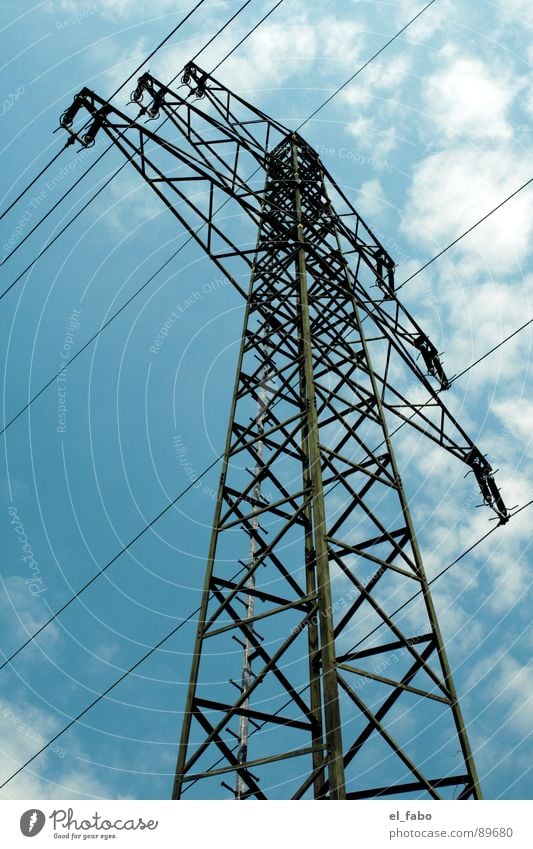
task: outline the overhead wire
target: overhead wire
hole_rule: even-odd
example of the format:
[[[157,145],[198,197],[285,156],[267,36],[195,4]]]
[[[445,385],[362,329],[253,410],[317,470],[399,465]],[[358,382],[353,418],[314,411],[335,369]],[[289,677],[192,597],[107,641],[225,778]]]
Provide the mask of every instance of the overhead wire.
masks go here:
[[[87,169],[63,194],[58,200],[32,228],[4,259],[0,263],[1,268],[12,257],[39,228],[60,205],[77,187],[91,171],[103,158],[113,146],[112,142],[91,164]],[[44,248],[15,280],[0,294],[0,301],[27,271],[31,268],[46,251],[68,228],[76,219],[80,213],[79,211],[56,237],[54,240],[47,244]],[[127,160],[113,176],[117,175],[127,162]]]
[[[210,72],[212,74],[234,53],[276,10],[285,0],[279,0],[261,19],[224,57],[224,58],[219,61]]]
[[[533,323],[533,318],[531,318],[489,350],[460,372],[452,377],[449,381],[450,385],[463,376],[493,353],[502,347],[506,343],[518,335],[523,330]]]
[[[0,785],[0,791],[18,775],[42,753],[93,708],[100,702],[120,683],[154,653],[183,627],[202,609],[199,607],[183,620],[156,644],[131,666],[117,679],[100,694],[88,705],[73,718],[58,732],[50,739],[34,754],[30,757]]]
[[[118,309],[83,345],[79,350],[66,361],[62,369],[57,372],[28,400],[0,431],[1,437],[8,429],[43,393],[56,380],[58,376],[78,358],[91,344],[155,278],[192,240],[194,236],[189,236],[182,245],[171,254],[149,277]],[[488,351],[458,374],[450,378],[450,384],[457,380],[531,324],[533,318],[524,324]],[[215,216],[228,203],[229,199],[221,204],[215,211]],[[194,233],[198,234],[205,225],[201,225]],[[404,423],[402,423],[391,435],[401,428]]]
[[[0,431],[0,436],[4,434],[7,430],[56,379],[61,373],[75,361],[78,357],[146,287],[192,240],[194,236],[189,236],[185,241],[126,301],[87,341],[63,366],[63,368],[54,374],[7,423]],[[53,242],[50,242],[40,253],[9,286],[0,296],[0,300],[24,275],[51,246]],[[71,224],[92,202],[96,196],[95,194],[84,206],[63,228],[53,239],[54,243]],[[98,191],[97,195],[109,185],[112,179],[128,164],[127,159]],[[216,210],[214,214],[218,214],[229,201],[227,198]],[[245,3],[226,24],[230,23],[244,8]],[[93,164],[97,163],[113,145],[112,143]],[[206,226],[202,224],[194,233],[198,234]],[[200,55],[211,41],[211,39],[196,55]],[[257,24],[240,43],[244,41],[258,26]],[[272,13],[283,0],[281,0],[268,14]],[[228,54],[216,67],[220,66],[230,54]],[[218,32],[222,31],[225,27],[221,27]],[[249,177],[254,176],[258,169]],[[168,119],[164,120],[160,126]]]
[[[172,508],[217,464],[224,455],[223,453],[218,456],[192,481],[173,499],[147,524],[115,555],[79,589],[45,622],[23,643],[0,664],[0,672],[8,665],[32,642],[74,602],[126,552]]]
[[[246,0],[232,17],[222,26],[218,30],[197,53],[193,56],[191,61],[195,61],[215,40],[249,4],[252,0]],[[179,73],[172,79],[170,84],[176,80],[179,75]]]
[[[38,261],[59,239],[80,216],[110,184],[115,177],[127,166],[129,160],[126,160],[116,171],[111,174],[100,187],[53,237],[41,250],[16,278],[9,284],[7,288],[0,293],[0,301],[4,298],[24,276]],[[77,181],[79,183],[92,167],[97,164],[113,145],[112,143],[90,167],[86,173]]]
[[[182,622],[168,634],[119,678],[96,699],[79,714],[44,746],[0,786],[3,787],[17,775],[30,763],[60,736],[73,725],[86,713],[103,698],[129,674],[133,671],[152,654],[180,628],[196,614],[201,608],[197,608],[187,619]],[[110,561],[80,590],[46,623],[0,667],[0,670],[8,663],[33,639],[63,610],[78,597],[78,595],[92,583],[123,553],[165,513],[205,474],[220,460],[223,455],[219,455],[214,462],[207,467],[195,481],[166,506],[163,511],[132,540]],[[428,4],[390,40],[363,66],[332,95],[300,125],[299,129],[313,117],[340,91],[350,82],[375,58],[391,43],[403,32],[428,8],[436,1],[432,0],[432,2]],[[145,287],[174,257],[174,255],[185,246],[183,245],[149,278],[141,288],[125,302],[122,306],[77,353],[72,359],[75,359],[111,322]],[[447,250],[455,244],[494,212],[502,206],[530,183],[531,179],[512,194],[463,234],[413,275],[401,284],[400,288],[417,274],[426,268],[429,264],[437,259]],[[512,338],[531,323],[533,319],[531,319],[506,338],[458,375],[454,376],[453,380],[457,379],[476,365]],[[444,574],[492,533],[496,530],[497,525],[450,564],[433,578],[429,583],[431,584]],[[216,70],[252,33],[280,5],[283,0],[279,0],[275,7],[242,39],[237,46],[230,51],[213,70]],[[50,380],[6,426],[0,433],[3,433],[28,407],[53,381],[57,375]],[[391,615],[395,615],[415,598],[419,593],[417,593],[410,599],[409,599]],[[533,502],[532,501],[512,513],[512,515],[515,515],[527,507]],[[124,85],[138,72],[134,71],[123,85]],[[247,1],[239,11],[249,4]],[[143,62],[138,70],[146,63]],[[189,237],[188,242],[193,237]],[[369,634],[364,639],[368,639]]]
[[[488,531],[439,572],[428,582],[428,586],[432,585],[473,550],[495,532],[499,527],[499,525],[496,525]],[[348,650],[345,654],[350,654],[383,627],[386,623],[383,621]],[[391,619],[412,602],[416,598],[423,593],[423,588],[416,592],[400,605],[391,613],[387,615]],[[533,499],[511,512],[511,517],[514,517],[533,504]]]
[[[437,0],[431,0],[427,4],[384,44],[340,86],[301,123],[297,128],[297,132],[311,120],[366,68],[389,46],[401,35],[434,4]]]
[[[156,645],[151,647],[145,654],[126,670],[110,685],[101,693],[87,706],[72,719],[57,733],[42,746],[40,750],[33,755],[0,785],[0,791],[35,759],[104,698],[122,681],[136,669],[149,657],[197,615],[201,610],[201,604],[160,640]],[[230,580],[233,581],[247,568],[243,566],[235,573],[234,573]]]
[[[176,626],[154,646],[123,673],[95,699],[72,719],[58,732],[52,737],[33,755],[29,758],[0,785],[1,790],[43,752],[76,723],[97,704],[105,698],[110,692],[175,634],[200,611],[202,607],[198,607],[184,620]],[[431,585],[461,560],[496,530],[497,526],[495,526],[434,577],[429,583]],[[370,637],[386,623],[382,622],[361,641],[356,644],[345,654],[350,654],[359,645]],[[415,598],[422,593],[421,589],[409,599],[397,608],[388,618],[393,617]],[[533,499],[513,512],[513,517],[533,504]]]
[[[179,248],[170,255],[164,263],[160,265],[156,271],[151,274],[148,278],[116,311],[111,317],[104,322],[101,326],[64,364],[61,369],[52,376],[30,399],[8,422],[0,431],[1,437],[7,430],[43,393],[91,344],[123,311],[153,280],[162,271],[167,267],[170,263],[192,239],[191,235]]]
[[[0,671],[7,665],[72,603],[99,577],[173,506],[192,488],[197,481],[203,478],[224,455],[220,454],[205,470],[172,501],[148,524],[109,561],[82,587],[44,624],[0,665]],[[507,342],[532,323],[533,319],[531,319],[500,342],[472,364],[450,380],[450,384],[462,376],[492,353],[500,348]],[[56,376],[49,381],[25,407],[6,426],[0,433],[0,436],[18,416],[55,380]],[[409,420],[405,420],[389,434],[390,438],[394,435],[418,413],[420,408],[416,407]],[[69,362],[74,360],[93,341],[94,335],[84,345],[72,358]],[[326,495],[330,494],[340,482],[336,481],[327,491]],[[158,272],[157,270],[142,286],[146,286]],[[429,399],[422,407],[427,406],[433,399]],[[123,310],[127,306],[128,300],[119,310]],[[175,253],[176,255],[184,246],[185,242]],[[105,325],[95,335],[95,336],[104,329]],[[173,257],[167,260],[165,264],[169,263]],[[373,450],[378,450],[382,443]],[[112,316],[107,323],[113,320]],[[133,294],[129,300],[133,299]]]
[[[41,626],[22,644],[0,664],[0,671],[5,667],[28,645],[40,634],[91,585],[128,550],[201,480],[224,456],[223,451],[200,473],[148,523],[110,560],[97,572],[78,590]],[[270,410],[274,409],[281,400],[281,396],[271,405]]]
[[[101,187],[75,216],[68,221],[54,237],[34,258],[25,268],[8,286],[5,290],[0,293],[0,299],[1,301],[49,249],[68,229],[80,215],[84,211],[94,202],[103,189]],[[3,261],[0,265],[3,265],[9,258],[33,233],[48,216],[85,177],[94,166],[115,146],[112,141],[104,150],[100,156],[92,164],[89,169],[80,176],[74,185],[67,191],[63,195],[55,205],[26,235],[22,241]],[[218,31],[217,35],[221,32],[244,10],[251,0],[247,0]],[[128,165],[128,159],[122,165],[118,167],[108,179],[103,188],[107,187],[123,169]],[[214,39],[213,37],[206,43],[196,55],[199,56]],[[156,133],[167,122],[168,116],[156,127]],[[257,28],[257,24],[241,41],[241,44]],[[129,81],[139,69],[128,77]],[[180,75],[181,71],[173,78],[172,82]],[[266,15],[264,19],[275,10],[273,9]],[[219,67],[225,59],[224,59],[216,66]],[[229,56],[234,51],[230,51]],[[276,5],[280,5],[281,1]],[[145,63],[143,62],[139,68]],[[155,51],[149,56],[152,56]]]
[[[502,207],[524,189],[533,182],[533,178],[530,178],[501,202],[487,213],[474,224],[470,227],[422,266],[415,272],[402,282],[395,290],[397,292],[410,281],[431,265],[481,224],[488,219],[491,215]]]
[[[45,623],[0,666],[1,670],[9,663],[52,622],[71,604],[126,551],[187,493],[206,473],[218,463],[223,455],[220,455],[174,499],[149,523],[100,570],[58,610],[54,613],[52,617]],[[74,724],[112,690],[119,683],[139,665],[152,654],[167,640],[175,633],[201,609],[197,607],[197,610],[190,614],[188,618],[182,622],[175,628],[161,641],[148,652],[128,670],[103,693],[73,719],[69,723],[55,738],[56,739],[69,728]],[[195,55],[198,56],[210,44],[214,41],[214,38],[224,30],[252,0],[247,0],[225,25],[219,29],[218,33],[206,43],[202,49]],[[42,749],[33,756],[0,786],[1,789],[27,766],[43,751],[54,741],[49,741]],[[96,195],[91,198],[67,225],[67,228],[75,219],[109,183],[113,177],[128,163],[124,163],[104,184],[98,191]],[[267,14],[263,18],[239,43],[238,47],[255,31],[262,22],[268,18],[284,0],[280,0],[272,10]],[[106,322],[99,330],[71,359],[74,360],[93,340],[106,327],[109,322]],[[135,294],[138,294],[154,277],[158,273],[171,261],[175,254],[174,253],[155,273]],[[130,76],[120,88],[124,86],[156,51],[154,51]],[[26,189],[26,192],[47,169],[53,163],[49,163]],[[33,400],[41,394],[50,384],[56,378],[54,377],[34,396]],[[117,316],[127,305],[132,299],[128,299],[124,305],[114,314],[113,318]],[[23,411],[22,409],[9,423],[2,431],[3,434],[8,427]],[[9,291],[18,280],[13,282],[0,297],[0,298]],[[29,269],[43,253],[42,251],[25,271]],[[179,252],[192,237],[190,237],[175,253]],[[110,145],[99,158],[100,159],[105,155],[112,145]],[[201,0],[193,10],[194,11],[205,0]],[[218,63],[217,68],[221,65],[227,57],[226,57]],[[65,228],[54,239],[55,242],[66,228]],[[235,52],[235,48],[226,55],[228,56]],[[24,407],[27,409],[32,400]],[[23,196],[24,192],[22,192],[18,199]],[[169,36],[163,41],[168,41]],[[54,159],[58,159],[58,153]],[[189,13],[188,17],[193,13]],[[115,94],[121,89],[119,88]]]
[[[82,347],[69,361],[67,365],[74,361],[97,337],[128,305],[154,278],[162,270],[169,264],[169,262],[191,241],[192,237],[191,235],[182,246],[175,251],[163,265],[159,267],[137,291],[131,296],[127,300],[102,326]],[[19,417],[54,381],[58,377],[62,370],[60,370],[31,398],[5,426],[0,432],[1,436]],[[453,377],[452,381],[456,380],[500,347],[516,335],[532,322],[529,321],[497,345],[472,364],[466,369],[459,374]],[[280,0],[263,18],[239,43],[236,47],[240,46],[246,38],[250,36],[265,19],[284,1]],[[243,10],[248,3],[244,3],[240,8],[224,26],[219,29],[219,33]],[[429,6],[427,6],[407,24],[402,31],[414,21]],[[215,70],[227,59],[235,49],[229,52],[224,58],[215,68]],[[195,58],[211,43],[213,39],[210,39],[204,47],[196,54]],[[222,207],[225,206],[228,201],[226,201],[217,209],[215,214],[219,212]],[[438,256],[433,258],[430,262],[431,262],[438,258],[444,252],[441,252]],[[473,229],[473,227],[466,231],[461,238]],[[402,427],[405,422],[403,422],[394,432],[394,433]],[[102,191],[105,186],[109,184],[109,180],[99,191]],[[128,163],[124,163],[119,170],[121,170]],[[492,211],[494,211],[506,202],[505,201]],[[514,196],[517,192],[514,192],[507,200]],[[87,205],[76,214],[79,215]],[[409,281],[404,281],[403,285]],[[129,79],[136,73],[134,72]],[[489,216],[485,216],[484,220]],[[458,242],[455,240],[454,244]],[[338,90],[341,90],[341,86]],[[202,230],[202,227],[198,228]],[[524,186],[528,184],[524,184]],[[423,267],[427,267],[427,265]]]
[[[25,195],[56,161],[61,155],[65,148],[65,144],[39,172],[0,215],[0,221],[4,218],[18,202]]]
[[[121,85],[116,88],[109,98],[109,103],[122,90],[141,69],[176,33],[206,0],[199,0],[190,12],[182,18],[176,26],[171,31],[151,52],[136,68]],[[68,145],[66,143],[19,194],[14,200],[0,215],[0,221],[32,187],[60,156]]]

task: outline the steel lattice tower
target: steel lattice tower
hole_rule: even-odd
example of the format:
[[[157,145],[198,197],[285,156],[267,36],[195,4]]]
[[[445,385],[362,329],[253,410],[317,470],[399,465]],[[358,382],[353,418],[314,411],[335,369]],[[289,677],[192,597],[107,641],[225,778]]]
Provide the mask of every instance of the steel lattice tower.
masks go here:
[[[484,499],[502,523],[509,519],[490,466],[442,402],[440,393],[449,386],[436,348],[394,295],[394,261],[353,208],[306,140],[261,113],[191,63],[184,73],[182,90],[173,91],[145,73],[131,97],[141,110],[135,121],[85,88],[60,121],[74,140],[90,146],[99,130],[106,133],[215,263],[246,298],[244,322],[172,797],[179,800],[190,787],[203,799],[230,792],[237,798],[481,798],[475,765],[392,444],[388,421],[411,426],[472,469]],[[239,226],[214,221],[220,200],[239,212]],[[177,143],[149,129],[143,119],[160,117],[179,139]],[[88,111],[93,121],[85,135],[72,129],[80,109]],[[417,590],[417,599],[400,619],[393,618],[394,609]],[[256,247],[245,245],[244,221],[256,231]],[[248,292],[238,280],[243,270],[249,274]],[[205,189],[201,197],[186,190],[193,185]],[[259,173],[259,184],[249,176],[251,166]],[[420,403],[420,388],[429,398]]]

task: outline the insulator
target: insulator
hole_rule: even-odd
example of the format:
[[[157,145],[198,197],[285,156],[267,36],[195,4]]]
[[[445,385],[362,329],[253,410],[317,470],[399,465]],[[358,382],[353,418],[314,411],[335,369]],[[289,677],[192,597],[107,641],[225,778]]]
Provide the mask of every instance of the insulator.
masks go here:
[[[131,101],[138,102],[142,101],[144,92],[144,88],[139,83],[136,88],[131,92],[130,99]]]
[[[395,287],[394,272],[394,267],[395,269],[394,263],[390,262],[386,264],[387,276],[387,280],[390,291],[393,292]]]
[[[185,84],[189,84],[190,81],[193,74],[194,66],[191,62],[185,67],[184,72],[182,78],[182,83]]]
[[[104,107],[95,114],[94,119],[87,132],[84,136],[82,140],[85,147],[90,147],[94,145],[96,134],[101,127],[104,116],[109,112],[110,107]]]
[[[151,119],[155,119],[159,117],[161,107],[164,101],[164,97],[161,91],[155,95],[152,103],[148,109],[148,114]]]
[[[196,97],[201,98],[205,96],[206,90],[207,74],[204,73],[197,83],[196,93]]]
[[[421,354],[429,374],[439,380],[442,390],[448,389],[450,385],[449,381],[445,373],[436,348],[425,335],[420,334],[413,340],[413,344]]]
[[[60,125],[65,128],[68,128],[72,126],[75,117],[82,105],[81,100],[80,94],[77,94],[74,99],[71,105],[61,116],[60,121]]]
[[[138,102],[142,101],[144,93],[147,87],[148,74],[146,73],[138,78],[136,87],[130,96],[130,100],[134,102]]]
[[[471,467],[477,480],[484,503],[493,509],[499,517],[501,525],[507,523],[510,517],[507,509],[502,499],[494,478],[491,465],[479,451],[477,448],[473,448],[467,456],[466,461]]]
[[[95,119],[90,126],[87,132],[83,137],[83,143],[85,147],[90,147],[94,145],[96,135],[101,125],[98,119]]]

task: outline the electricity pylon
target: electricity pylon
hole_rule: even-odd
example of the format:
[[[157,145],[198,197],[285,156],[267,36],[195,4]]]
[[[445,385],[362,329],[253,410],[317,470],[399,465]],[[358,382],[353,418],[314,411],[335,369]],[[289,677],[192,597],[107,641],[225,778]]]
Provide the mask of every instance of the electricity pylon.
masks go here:
[[[144,73],[131,97],[140,114],[134,119],[85,88],[60,120],[74,141],[90,146],[98,132],[105,132],[247,302],[172,796],[210,798],[230,793],[238,799],[480,798],[481,793],[467,734],[391,440],[390,421],[416,429],[474,471],[484,501],[504,524],[509,518],[488,463],[440,399],[449,384],[436,348],[395,296],[393,261],[306,141],[234,94],[193,64],[188,65],[177,92]],[[90,114],[87,132],[73,129],[79,111]],[[414,592],[419,593],[399,619],[393,611]],[[166,123],[177,142],[158,132]],[[163,122],[153,131],[146,123],[161,116]],[[243,272],[250,278],[247,291],[240,282]],[[214,218],[221,205],[227,206],[222,219]]]

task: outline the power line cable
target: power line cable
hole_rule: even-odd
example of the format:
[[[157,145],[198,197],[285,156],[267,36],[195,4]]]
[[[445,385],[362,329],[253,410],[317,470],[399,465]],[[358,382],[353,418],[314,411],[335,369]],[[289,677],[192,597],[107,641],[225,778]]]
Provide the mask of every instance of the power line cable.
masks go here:
[[[452,377],[449,381],[450,385],[464,375],[489,356],[500,348],[507,342],[513,338],[526,328],[533,322],[533,318],[531,318],[517,329],[468,366],[467,368]]]
[[[377,51],[331,95],[304,120],[297,128],[297,132],[314,117],[350,83],[373,61],[391,44],[402,34],[428,9],[437,1],[432,0],[423,8]]]
[[[131,667],[126,672],[101,694],[88,706],[72,720],[57,734],[51,739],[34,755],[4,782],[0,787],[0,790],[17,775],[37,757],[50,745],[54,742],[73,725],[94,706],[100,701],[115,687],[130,674],[152,654],[160,648],[162,644],[169,639],[195,615],[199,612],[200,608],[197,608],[184,620],[152,648],[139,660]],[[187,488],[159,513],[157,517],[149,524],[132,540],[110,561],[88,582],[61,608],[54,615],[48,622],[44,625],[24,644],[0,667],[1,670],[8,663],[49,624],[70,604],[111,565],[138,539],[160,518],[182,497],[190,490],[195,483],[199,480],[220,460],[223,455],[221,455],[201,473]],[[391,39],[364,65],[348,80],[316,110],[309,117],[305,122],[298,127],[298,130],[313,117],[329,102],[335,97],[337,93],[343,89],[347,85],[375,58],[400,35],[428,8],[435,2],[435,0],[431,0],[432,1],[412,19]],[[284,0],[280,0],[242,40],[217,64],[211,73],[218,69],[223,62],[232,55],[239,46],[272,14],[281,4]],[[492,533],[493,533],[497,526],[496,526],[475,543],[461,555],[433,578],[429,583],[430,585],[440,577],[484,540]],[[531,323],[532,319],[525,324],[520,328],[488,352],[482,357],[458,375],[453,378],[454,381],[472,368],[480,361],[503,345],[507,341]],[[440,256],[454,244],[470,232],[491,214],[509,200],[523,188],[531,182],[530,180],[497,207],[475,225],[467,231],[460,237],[432,260],[433,261]],[[145,62],[157,51],[154,51],[139,67],[136,71],[133,72],[130,76],[115,93],[116,94],[140,69]],[[415,598],[422,591],[419,591],[396,610],[391,616],[395,615]],[[533,501],[530,501],[511,515],[515,515],[530,505]],[[136,296],[137,292],[122,306],[119,312]],[[80,351],[76,355],[80,354],[95,337],[92,337]],[[99,330],[98,333],[102,331],[118,313]],[[37,394],[41,394],[55,378],[54,378]],[[41,176],[44,171],[53,163],[49,163],[38,176]],[[194,10],[199,7],[204,0],[200,0]],[[416,273],[418,273],[427,267],[428,263]],[[248,0],[243,6],[240,11],[251,1]],[[412,277],[405,281],[404,281],[399,288],[411,279]],[[9,423],[2,433],[4,432],[14,419]],[[58,158],[59,154],[57,154],[53,161]],[[159,269],[150,279],[151,280],[155,274],[159,273]],[[142,288],[150,282],[151,281],[147,281]],[[169,35],[165,41],[172,36]],[[14,204],[8,208],[11,209]],[[165,265],[171,260],[169,259]],[[213,40],[212,38],[208,45]],[[113,176],[116,176],[117,171]],[[103,188],[109,183],[106,183]],[[22,193],[17,200],[22,196]],[[19,413],[15,418],[18,418]],[[188,18],[192,12],[187,16]],[[24,408],[25,410],[29,404]],[[34,182],[39,178],[37,177]],[[236,18],[236,15],[232,16]],[[369,635],[364,639],[367,639]],[[224,27],[220,29],[226,28]]]
[[[109,185],[112,181],[128,164],[128,160],[126,160],[110,177],[103,187],[97,191],[89,201],[84,206],[56,235],[37,255],[0,295],[0,300],[13,288],[47,251],[66,231],[82,212],[90,206],[103,189]],[[3,262],[5,262],[32,234],[48,216],[85,177],[94,166],[110,151],[114,144],[112,141],[108,146],[89,168],[62,197],[48,213],[30,231],[19,244]],[[196,55],[200,55],[219,33],[241,13],[251,0],[247,0],[227,22],[219,30],[216,35],[212,37]],[[156,127],[156,132],[161,129],[168,120],[168,116]],[[137,71],[135,71],[123,85],[127,83]],[[179,75],[180,71],[173,79],[173,82]],[[246,40],[247,35],[242,41]],[[258,27],[255,25],[254,30]],[[224,59],[219,65],[226,60]],[[125,129],[122,134],[126,131]]]
[[[77,722],[116,687],[122,681],[136,669],[149,657],[174,635],[197,614],[201,611],[201,604],[175,627],[154,646],[130,667],[103,692],[79,713],[52,738],[47,741],[43,747],[31,757],[0,785],[0,790],[2,789],[44,751]],[[244,571],[246,567],[242,567],[229,579],[233,581]]]
[[[278,0],[275,6],[268,11],[261,19],[218,63],[210,72],[212,74],[243,44],[273,13],[285,0]]]
[[[135,76],[142,68],[176,33],[205,1],[206,0],[200,0],[194,7],[171,31],[143,61],[138,66],[111,96],[108,100],[108,102],[112,100]]]
[[[127,166],[129,160],[126,160],[102,185],[96,192],[75,214],[45,246],[13,281],[8,286],[0,295],[1,301],[37,262],[59,239],[79,217],[110,184],[115,177]],[[90,167],[91,168],[104,156],[113,145],[110,145],[103,153]],[[78,180],[78,182],[82,179],[88,171]]]
[[[58,377],[67,368],[74,362],[77,358],[122,312],[155,278],[192,240],[194,236],[189,236],[186,240],[126,301],[87,341],[64,365],[62,369],[55,373],[6,424],[0,431],[0,436],[4,434],[7,430]],[[5,294],[16,284],[22,275],[31,268],[31,263],[4,293]],[[112,176],[105,185],[109,184],[119,171],[126,166],[126,161]],[[225,205],[229,202],[229,198],[216,209],[214,214],[218,214]],[[202,224],[195,232],[199,233],[205,225]],[[84,206],[84,210],[93,201],[94,197]],[[249,177],[250,180],[259,169],[258,167]],[[62,232],[69,227],[72,221],[63,228]],[[33,265],[37,260],[44,251],[34,259]],[[112,143],[99,159],[111,148]],[[57,240],[62,233],[55,236]],[[104,185],[99,191],[106,187]]]
[[[9,421],[0,431],[0,436],[4,434],[7,430],[56,379],[62,372],[74,362],[77,358],[106,328],[146,287],[181,251],[185,246],[191,242],[193,237],[189,236],[186,240],[141,286],[90,338],[65,364],[57,373],[52,376]],[[18,281],[32,266],[53,243],[49,243],[45,248],[9,287],[4,293],[0,295],[0,300]],[[98,193],[109,184],[116,174],[126,166],[127,161],[116,171]],[[55,242],[70,225],[74,219],[67,223],[61,232],[54,238]],[[214,214],[216,214],[229,202],[229,198],[216,209]],[[93,164],[94,166],[113,145],[111,144]],[[94,199],[96,195],[82,208],[86,209]],[[205,225],[201,225],[196,232],[198,234]],[[260,169],[256,169],[250,176],[250,178]],[[243,10],[244,6],[241,6],[239,13]],[[219,65],[227,58],[226,56]],[[200,53],[205,49],[206,44]],[[257,24],[253,30],[257,29]],[[84,210],[80,210],[78,215]],[[231,21],[236,15],[229,20]],[[219,32],[224,28],[222,27]]]
[[[82,353],[88,346],[108,325],[137,295],[142,291],[149,282],[154,279],[154,278],[175,256],[191,239],[193,237],[189,237],[189,239],[162,265],[143,285],[137,292],[133,294],[109,320],[101,327],[98,332],[92,336],[88,341],[71,359],[69,363],[73,361],[78,355]],[[451,382],[452,382],[459,378],[476,365],[496,350],[501,347],[504,343],[508,341],[516,335],[533,321],[533,319],[523,325],[501,342],[476,361],[470,365],[467,369],[464,370],[459,374],[453,377]],[[223,58],[215,67],[211,73],[212,73],[231,55],[257,28],[280,6],[283,0],[279,0],[279,2],[265,15],[243,39]],[[505,203],[513,197],[523,188],[528,185],[532,181],[530,180],[517,190],[504,201],[496,207],[482,219],[474,225],[460,237],[443,251],[431,260],[430,262],[434,261],[446,251],[450,247],[462,238],[468,233],[472,231],[478,224],[485,220],[490,215],[495,211],[501,207]],[[361,68],[344,84],[337,91],[337,93],[346,85],[365,67],[369,64],[372,59],[376,57],[389,44],[403,32],[409,26],[429,7],[432,3],[430,3],[419,12],[417,16],[416,16],[407,24],[405,26],[402,30],[397,33],[395,37],[390,41],[379,51]],[[37,394],[21,409],[10,421],[0,433],[0,435],[4,433],[11,424],[24,412],[37,397],[44,392],[47,387],[54,381],[61,372],[61,371],[52,377],[48,382]],[[248,4],[250,0],[248,2],[244,3],[235,15],[222,27],[220,29],[217,34],[221,32]],[[137,70],[132,73],[128,79],[123,85],[127,84],[128,81],[133,77],[144,63],[142,63]],[[202,50],[197,53],[195,58],[214,40],[214,36],[213,38],[209,40]],[[325,104],[325,103],[320,107],[307,119],[305,123],[312,118],[314,114],[322,108]],[[427,264],[417,271],[415,274],[417,274],[425,268],[431,263],[427,263]],[[403,282],[399,288],[411,279],[416,275],[412,275],[412,277],[407,280]],[[107,151],[105,151],[93,165],[92,168],[99,160]],[[98,191],[101,191],[111,181],[109,181]],[[335,95],[333,95],[325,102],[329,102]],[[86,206],[76,214],[79,215]],[[218,212],[227,201],[220,206]],[[69,604],[75,599],[72,599],[67,603]],[[146,61],[153,55],[154,51]],[[125,162],[121,168],[125,167]],[[164,510],[169,509],[170,505]],[[115,172],[114,176],[119,172]],[[69,222],[68,226],[73,222]],[[400,427],[402,427],[404,423],[401,424]],[[0,669],[4,668],[0,665]],[[121,555],[122,551],[117,557]],[[116,93],[121,89],[119,88]],[[91,580],[93,580],[98,576],[94,576],[96,577]],[[435,2],[435,0],[432,0],[432,2]],[[117,558],[114,558],[112,562]],[[58,234],[57,239],[60,234]],[[18,650],[20,650],[24,647],[20,647],[22,648]],[[107,568],[107,566],[103,569]]]
[[[34,760],[77,722],[116,687],[120,683],[154,653],[202,609],[198,606],[186,619],[181,622],[138,660],[74,718],[49,740],[43,746],[0,785],[1,790]],[[499,527],[495,526],[451,563],[430,581],[430,585],[450,569]],[[420,590],[393,612],[390,617],[394,616],[423,591]],[[346,653],[349,654],[386,623],[381,623],[361,641]],[[533,499],[512,513],[513,517],[532,504]]]
[[[139,539],[183,497],[221,460],[225,453],[222,452],[183,490],[170,502],[132,539],[88,581],[44,623],[0,665],[0,671],[6,666],[68,607],[112,565]],[[270,410],[274,409],[281,400],[281,396],[271,405]]]
[[[0,215],[0,220],[2,220],[18,202],[33,186],[55,162],[63,152],[66,146],[63,146],[45,166],[41,170]]]
[[[25,243],[33,234],[48,218],[71,193],[76,189],[79,184],[101,160],[113,146],[112,142],[92,163],[84,173],[66,190],[62,196],[30,230],[24,237],[4,259],[0,263],[1,268]],[[0,300],[18,281],[19,277],[0,296]],[[56,238],[64,232],[77,217],[76,215]],[[35,263],[49,247],[47,246],[34,260]],[[33,266],[30,264],[21,275],[22,276]],[[119,173],[117,171],[114,176]]]
[[[192,237],[190,237],[141,285],[119,308],[82,346],[78,351],[67,360],[62,368],[55,374],[31,398],[9,421],[0,432],[1,437],[7,430],[56,379],[71,365],[109,325],[153,280],[181,251],[187,244],[191,241]]]
[[[206,0],[199,0],[192,10],[184,17],[180,21],[173,29],[152,51],[117,89],[110,95],[109,102],[122,90],[141,69],[161,48],[186,22]],[[0,221],[13,207],[33,186],[37,181],[51,166],[60,156],[67,146],[66,143],[44,167],[19,194],[11,204],[0,215]]]
[[[428,587],[433,584],[459,562],[468,554],[485,540],[500,527],[499,524],[492,528],[443,569],[428,582]],[[356,643],[346,654],[350,654],[379,630],[387,623],[381,622],[363,638]],[[398,607],[391,614],[387,614],[391,620],[395,616],[416,598],[424,591],[421,589],[416,592]],[[512,518],[533,504],[533,500],[531,500],[511,513]]]
[[[172,630],[130,667],[95,699],[72,719],[57,733],[50,739],[33,755],[28,759],[0,785],[0,791],[43,752],[68,730],[74,725],[87,713],[103,699],[120,683],[173,636],[199,612],[201,608],[197,607],[186,619],[182,621],[176,626]]]
[[[249,4],[252,0],[246,0],[233,16],[222,26],[219,29],[197,53],[193,56],[191,61],[194,62],[214,41],[232,22]],[[171,80],[170,84],[176,80],[179,75],[181,71]]]
[[[191,242],[194,237],[190,236],[129,298],[90,338],[69,360],[38,392],[34,394],[28,402],[18,411],[0,431],[0,436],[4,434],[7,430],[29,407],[58,377],[77,358],[146,287],[181,251],[185,246]],[[531,322],[531,319],[515,331],[509,336],[457,375],[450,379],[450,384],[470,370],[479,363],[528,326]],[[229,201],[227,198],[215,211],[214,215],[218,214]],[[437,256],[417,271],[410,279],[415,276],[437,258]],[[206,225],[202,224],[194,233],[198,234]],[[391,436],[403,426],[404,422],[393,432]],[[259,169],[256,169],[250,176],[250,180]],[[125,162],[120,168],[125,168]],[[17,279],[12,285],[19,281]],[[407,279],[402,285],[409,281]],[[30,268],[28,267],[22,274]]]
[[[397,292],[415,277],[427,268],[444,254],[485,221],[495,212],[505,205],[509,201],[525,188],[533,182],[533,178],[531,178],[513,192],[501,202],[470,227],[422,266],[414,273],[401,283],[395,290]]]
[[[42,632],[89,587],[151,528],[195,486],[220,460],[224,455],[220,454],[186,487],[171,501],[139,532],[110,560],[96,573],[65,603],[22,644],[4,661],[0,665],[0,671],[13,661],[23,649],[31,643]]]

